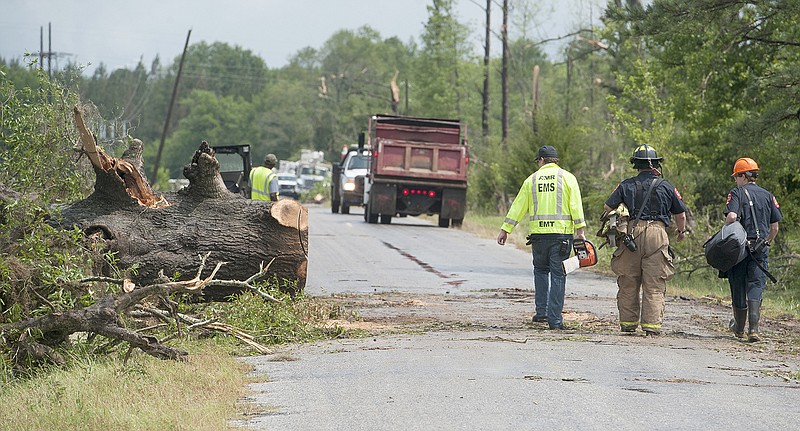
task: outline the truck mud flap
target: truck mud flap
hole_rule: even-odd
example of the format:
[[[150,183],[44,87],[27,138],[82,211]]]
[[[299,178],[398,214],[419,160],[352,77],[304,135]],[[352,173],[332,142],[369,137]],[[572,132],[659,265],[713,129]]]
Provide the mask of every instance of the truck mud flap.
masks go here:
[[[466,189],[444,189],[442,195],[442,206],[440,216],[441,218],[459,220],[464,218],[466,207]]]
[[[378,184],[372,184],[370,191],[370,210],[372,214],[381,214],[391,216],[397,213],[396,204],[397,190],[394,185]]]

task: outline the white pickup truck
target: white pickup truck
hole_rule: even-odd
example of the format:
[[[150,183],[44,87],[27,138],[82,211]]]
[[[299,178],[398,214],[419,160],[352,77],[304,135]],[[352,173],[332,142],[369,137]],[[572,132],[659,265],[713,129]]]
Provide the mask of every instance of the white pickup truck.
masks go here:
[[[369,165],[370,154],[369,150],[353,147],[348,152],[339,165],[334,165],[331,184],[331,207],[333,213],[339,213],[341,208],[341,214],[349,214],[351,206],[361,206],[363,201],[363,187],[364,181],[356,181],[359,176],[363,177],[367,174]]]

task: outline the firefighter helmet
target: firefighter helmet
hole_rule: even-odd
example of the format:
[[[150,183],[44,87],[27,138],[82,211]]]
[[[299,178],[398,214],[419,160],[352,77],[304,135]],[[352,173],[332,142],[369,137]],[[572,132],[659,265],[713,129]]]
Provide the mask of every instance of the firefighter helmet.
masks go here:
[[[733,171],[731,175],[732,177],[744,173],[755,171],[759,171],[759,167],[757,163],[753,159],[749,158],[739,158],[735,163]]]
[[[630,160],[631,163],[635,163],[637,161],[659,161],[663,160],[663,157],[659,157],[656,151],[653,147],[646,144],[643,144],[636,148]]]

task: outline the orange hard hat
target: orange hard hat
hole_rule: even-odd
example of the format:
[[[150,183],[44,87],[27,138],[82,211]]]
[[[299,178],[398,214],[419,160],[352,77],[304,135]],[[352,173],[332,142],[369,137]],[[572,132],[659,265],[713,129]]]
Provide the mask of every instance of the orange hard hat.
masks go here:
[[[760,170],[757,164],[753,159],[749,158],[739,158],[735,163],[733,171],[731,175],[732,177],[745,172],[756,171]]]

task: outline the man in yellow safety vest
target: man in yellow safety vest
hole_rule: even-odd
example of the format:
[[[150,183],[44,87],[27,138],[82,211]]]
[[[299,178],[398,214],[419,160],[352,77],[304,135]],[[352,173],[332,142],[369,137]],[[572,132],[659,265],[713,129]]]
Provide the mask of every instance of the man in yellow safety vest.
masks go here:
[[[523,217],[525,213],[529,213],[530,227],[529,242],[532,246],[536,314],[532,317],[534,322],[547,322],[550,329],[566,329],[563,323],[562,314],[565,292],[566,274],[561,263],[570,256],[574,237],[585,240],[585,221],[580,190],[575,176],[558,166],[558,154],[553,146],[544,146],[539,149],[537,160],[539,169],[524,181],[507,214],[497,239],[498,244],[504,245],[508,235]]]
[[[277,164],[277,157],[273,154],[268,154],[264,160],[264,166],[257,167],[251,170],[249,177],[251,189],[251,199],[255,200],[274,201],[278,201],[279,185],[276,174],[273,170]]]

